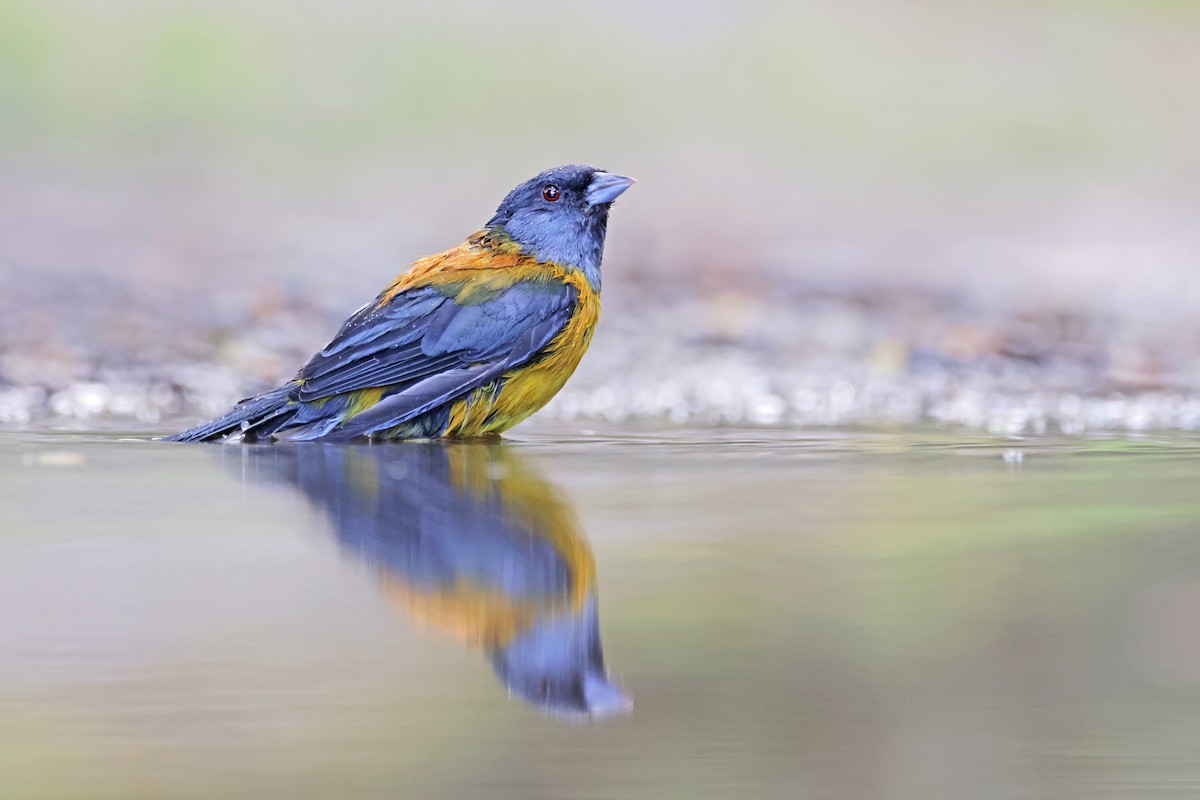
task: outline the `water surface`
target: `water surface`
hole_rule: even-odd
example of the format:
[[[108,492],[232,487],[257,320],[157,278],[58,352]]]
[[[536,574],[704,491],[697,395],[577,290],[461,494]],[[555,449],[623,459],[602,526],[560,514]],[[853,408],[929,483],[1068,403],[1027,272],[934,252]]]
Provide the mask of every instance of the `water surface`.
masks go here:
[[[1132,439],[975,439],[938,432],[787,432],[756,430],[581,431],[534,425],[498,445],[277,448],[167,445],[145,441],[146,433],[7,432],[0,445],[0,797],[515,797],[1193,797],[1200,778],[1200,440],[1178,435]]]

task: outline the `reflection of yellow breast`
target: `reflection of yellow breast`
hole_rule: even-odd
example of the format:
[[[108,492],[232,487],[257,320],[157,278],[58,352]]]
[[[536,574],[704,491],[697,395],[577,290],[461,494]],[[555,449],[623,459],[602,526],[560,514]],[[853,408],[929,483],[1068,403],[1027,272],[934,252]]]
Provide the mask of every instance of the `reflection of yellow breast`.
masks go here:
[[[418,622],[447,632],[472,647],[484,649],[492,649],[503,646],[520,631],[526,629],[535,615],[533,606],[528,603],[515,603],[497,592],[464,584],[424,591],[407,583],[400,576],[383,572],[382,577],[382,589],[388,600]]]
[[[530,536],[547,540],[566,565],[569,578],[568,590],[562,595],[536,598],[506,596],[493,585],[475,585],[465,580],[433,587],[412,586],[402,575],[381,571],[381,585],[388,600],[420,622],[439,628],[472,646],[487,649],[502,647],[539,619],[563,613],[578,613],[595,586],[595,561],[574,512],[556,490],[503,445],[447,444],[452,485],[463,494],[463,503],[485,502],[492,496],[499,497],[503,519],[497,530],[526,530]]]

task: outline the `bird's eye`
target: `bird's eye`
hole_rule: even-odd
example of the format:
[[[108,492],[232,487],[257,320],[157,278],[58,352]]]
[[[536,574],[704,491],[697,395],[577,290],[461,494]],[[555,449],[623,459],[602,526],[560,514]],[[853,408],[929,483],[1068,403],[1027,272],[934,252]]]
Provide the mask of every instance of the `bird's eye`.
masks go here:
[[[542,195],[544,199],[549,202],[555,202],[559,200],[560,196],[559,188],[553,184],[548,184],[543,188]]]

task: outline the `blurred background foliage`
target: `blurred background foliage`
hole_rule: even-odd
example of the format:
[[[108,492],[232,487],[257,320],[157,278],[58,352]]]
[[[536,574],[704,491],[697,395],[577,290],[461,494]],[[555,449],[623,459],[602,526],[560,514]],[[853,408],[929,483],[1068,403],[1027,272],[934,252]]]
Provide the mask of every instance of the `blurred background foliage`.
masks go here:
[[[181,361],[220,362],[253,379],[220,398],[278,379],[326,339],[334,324],[416,256],[444,249],[483,222],[507,189],[549,164],[584,160],[642,179],[615,212],[606,266],[608,318],[649,320],[654,340],[686,346],[690,337],[734,342],[758,356],[773,347],[805,351],[774,370],[811,369],[815,350],[848,367],[887,363],[904,379],[918,363],[952,369],[1012,358],[1078,365],[1087,378],[1063,380],[1058,366],[1034,374],[1029,383],[1088,394],[1126,387],[1189,390],[1199,385],[1200,242],[1193,223],[1200,192],[1200,110],[1193,77],[1200,73],[1200,4],[1192,2],[831,2],[566,3],[374,2],[0,0],[0,269],[11,278],[0,336],[0,381],[54,390]],[[763,320],[798,296],[853,319],[854,333],[814,323],[787,340]],[[683,357],[674,351],[653,368],[659,375]]]

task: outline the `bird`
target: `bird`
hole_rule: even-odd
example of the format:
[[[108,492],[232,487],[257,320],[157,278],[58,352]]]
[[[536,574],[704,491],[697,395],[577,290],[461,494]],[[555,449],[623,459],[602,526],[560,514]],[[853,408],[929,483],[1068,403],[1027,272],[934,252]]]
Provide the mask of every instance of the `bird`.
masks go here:
[[[495,438],[544,406],[565,384],[589,346],[600,311],[601,266],[609,213],[613,204],[636,180],[580,163],[547,169],[509,192],[485,226],[451,249],[417,260],[341,326],[331,341],[282,386],[244,399],[217,418],[164,439],[177,442],[228,440],[248,442]]]
[[[295,490],[326,518],[342,549],[373,569],[383,596],[395,609],[427,628],[443,633],[484,654],[509,692],[545,714],[568,720],[593,719],[630,712],[633,701],[607,677],[600,636],[596,562],[571,502],[537,468],[506,443],[442,440],[389,447],[350,443],[286,442],[264,447],[219,448],[220,461],[242,481],[255,486],[286,486]]]

